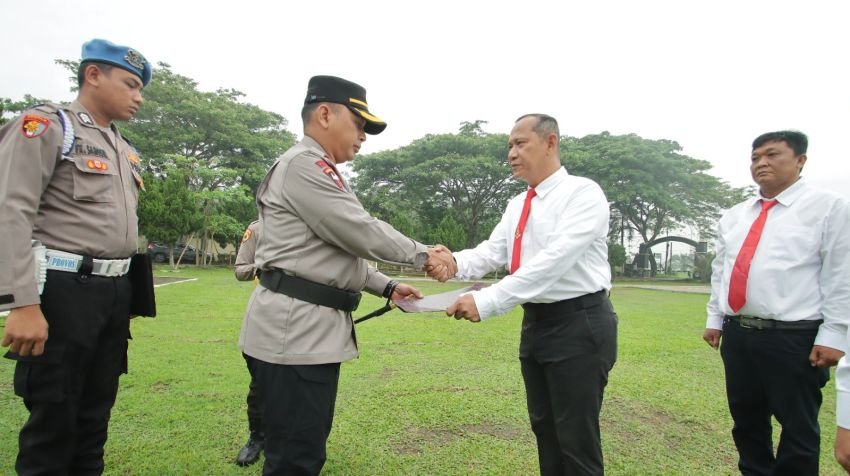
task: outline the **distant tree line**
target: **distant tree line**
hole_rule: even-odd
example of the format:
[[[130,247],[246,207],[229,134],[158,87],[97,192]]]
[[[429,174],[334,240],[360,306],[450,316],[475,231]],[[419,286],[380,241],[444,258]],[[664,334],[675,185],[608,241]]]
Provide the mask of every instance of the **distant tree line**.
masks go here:
[[[511,179],[506,159],[507,134],[486,134],[481,127],[485,121],[462,122],[458,133],[426,136],[398,149],[379,152],[358,158],[354,163],[353,185],[365,207],[377,216],[395,225],[402,231],[429,243],[442,243],[454,250],[474,246],[489,235],[501,215],[508,200],[525,188],[525,184]],[[684,155],[678,143],[667,140],[648,140],[633,134],[617,136],[605,132],[580,138],[564,136],[561,140],[561,160],[571,174],[589,177],[600,184],[611,204],[610,243],[612,265],[621,266],[626,259],[622,236],[637,234],[645,244],[665,233],[686,227],[697,229],[703,241],[713,236],[715,223],[721,211],[740,201],[752,191],[748,188],[735,188],[708,173],[711,163]],[[651,262],[653,275],[658,266],[652,257]]]
[[[172,245],[193,236],[200,240],[201,260],[212,242],[237,246],[245,226],[256,218],[255,191],[273,161],[296,141],[284,117],[243,101],[244,94],[231,88],[203,93],[194,80],[173,72],[168,64],[159,63],[144,93],[145,102],[134,120],[121,126],[122,133],[139,151],[143,160],[145,190],[139,204],[140,232],[149,239]],[[462,122],[456,134],[429,134],[405,146],[358,157],[352,165],[351,184],[367,211],[408,235],[425,243],[442,243],[454,250],[470,247],[487,238],[500,217],[508,200],[525,189],[525,184],[512,178],[506,159],[507,135],[483,132],[484,121]],[[748,188],[735,188],[708,173],[711,163],[686,156],[677,142],[604,132],[579,138],[561,137],[561,160],[571,174],[589,177],[600,184],[611,203],[610,244],[612,266],[620,266],[627,260],[622,237],[638,235],[645,244],[670,231],[688,227],[697,230],[703,240],[712,236],[719,213],[753,192]],[[0,125],[33,104],[49,101],[28,95],[18,101],[0,97]],[[56,60],[71,72],[72,91],[76,89],[76,61]],[[652,258],[653,275],[657,265]]]

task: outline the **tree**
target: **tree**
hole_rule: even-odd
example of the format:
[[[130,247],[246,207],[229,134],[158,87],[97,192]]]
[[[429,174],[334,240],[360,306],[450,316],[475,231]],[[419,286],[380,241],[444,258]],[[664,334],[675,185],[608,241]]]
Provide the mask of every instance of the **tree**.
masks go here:
[[[442,244],[453,250],[463,249],[466,245],[467,241],[466,234],[461,225],[456,221],[452,215],[446,215],[440,222],[431,235],[433,242]]]
[[[733,188],[723,181],[706,173],[712,166],[708,162],[695,159],[681,153],[681,147],[674,141],[644,139],[634,134],[614,136],[604,132],[597,135],[590,135],[580,139],[566,137],[562,141],[562,160],[566,162],[571,172],[594,179],[604,190],[616,213],[612,213],[616,222],[625,221],[648,243],[658,237],[663,231],[692,226],[699,230],[702,239],[713,236],[715,224],[722,210],[741,200],[750,192],[749,188]],[[651,255],[652,275],[656,273],[657,265]],[[615,222],[612,227],[622,225]]]
[[[125,134],[143,153],[147,160],[146,165],[155,173],[167,164],[167,157],[174,154],[189,158],[194,166],[204,168],[207,172],[194,176],[192,186],[197,190],[210,190],[244,184],[254,193],[269,166],[280,154],[294,143],[295,136],[285,129],[287,122],[282,116],[262,109],[254,105],[241,102],[245,94],[232,89],[220,89],[215,92],[202,92],[197,90],[197,83],[192,79],[172,72],[168,64],[159,63],[159,67],[155,69],[152,82],[145,88],[145,103],[132,123],[125,127]]]
[[[12,117],[18,115],[27,109],[33,106],[50,102],[50,100],[37,98],[27,93],[21,101],[14,101],[9,98],[0,97],[0,126],[12,119]]]
[[[205,227],[208,233],[205,239],[211,239],[217,242],[222,247],[229,245],[238,248],[246,228],[249,223],[257,218],[257,210],[254,196],[246,186],[241,186],[218,191],[206,192],[206,204],[204,218],[207,224]]]
[[[620,275],[627,258],[625,247],[618,243],[610,242],[608,244],[608,259],[611,269],[612,276]]]
[[[499,219],[508,200],[526,186],[512,179],[505,157],[506,134],[486,134],[479,128],[483,121],[463,122],[458,134],[428,135],[396,150],[385,151],[358,158],[354,163],[355,177],[352,183],[365,207],[376,216],[392,224],[398,215],[398,210],[404,210],[406,221],[416,221],[417,239],[434,243],[447,237],[446,232],[457,239],[460,235],[450,231],[453,221],[461,227],[465,239],[459,247],[474,246],[487,237]],[[451,217],[451,221],[443,221],[447,217]]]
[[[173,248],[175,244],[191,232],[200,228],[202,217],[198,203],[200,199],[199,194],[193,191],[187,187],[188,177],[178,169],[173,169],[167,174],[156,177],[148,172],[143,175],[145,186],[138,208],[140,233],[144,234],[150,241],[157,241],[167,244],[169,249],[169,263],[174,266]]]

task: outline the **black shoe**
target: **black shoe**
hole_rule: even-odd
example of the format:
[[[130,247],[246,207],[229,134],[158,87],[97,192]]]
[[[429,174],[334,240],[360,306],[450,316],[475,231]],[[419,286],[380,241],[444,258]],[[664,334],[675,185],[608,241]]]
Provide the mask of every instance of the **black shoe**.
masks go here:
[[[240,466],[247,466],[257,462],[264,448],[264,439],[255,435],[251,435],[251,436],[243,448],[239,452],[237,457],[236,464]]]

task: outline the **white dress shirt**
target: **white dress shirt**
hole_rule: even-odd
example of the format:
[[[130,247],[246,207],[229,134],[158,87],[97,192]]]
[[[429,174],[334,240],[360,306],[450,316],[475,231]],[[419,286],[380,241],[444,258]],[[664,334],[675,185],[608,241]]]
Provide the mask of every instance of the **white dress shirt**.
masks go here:
[[[850,206],[847,201],[829,193],[811,187],[801,178],[775,198],[779,203],[770,210],[748,273],[746,303],[736,314],[728,305],[728,294],[731,272],[739,252],[753,222],[761,212],[760,195],[734,206],[720,220],[717,233],[716,256],[712,266],[712,294],[707,306],[707,328],[722,329],[724,315],[738,314],[783,321],[823,320],[814,344],[843,350],[847,347],[845,335],[850,317]]]
[[[551,303],[609,289],[611,285],[610,268],[607,258],[607,239],[609,216],[609,205],[604,193],[596,183],[586,178],[569,175],[563,166],[536,186],[522,242],[520,266],[515,273],[484,289],[472,293],[481,319],[507,312],[517,305],[524,303]],[[458,268],[457,277],[461,279],[476,279],[511,262],[514,235],[522,210],[527,191],[510,200],[500,221],[491,233],[490,238],[472,249],[454,253]]]
[[[835,374],[837,395],[836,400],[837,407],[836,410],[836,418],[838,426],[845,429],[850,429],[850,362],[845,354],[839,361]],[[844,342],[850,346],[850,335],[848,335],[848,340]]]

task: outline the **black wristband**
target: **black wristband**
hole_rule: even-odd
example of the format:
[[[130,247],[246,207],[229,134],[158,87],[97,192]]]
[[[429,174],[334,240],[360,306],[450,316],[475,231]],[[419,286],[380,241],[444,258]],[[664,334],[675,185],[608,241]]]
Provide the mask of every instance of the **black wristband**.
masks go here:
[[[382,294],[382,296],[386,298],[390,298],[392,295],[396,287],[398,286],[399,282],[392,280],[390,280],[387,284]]]

